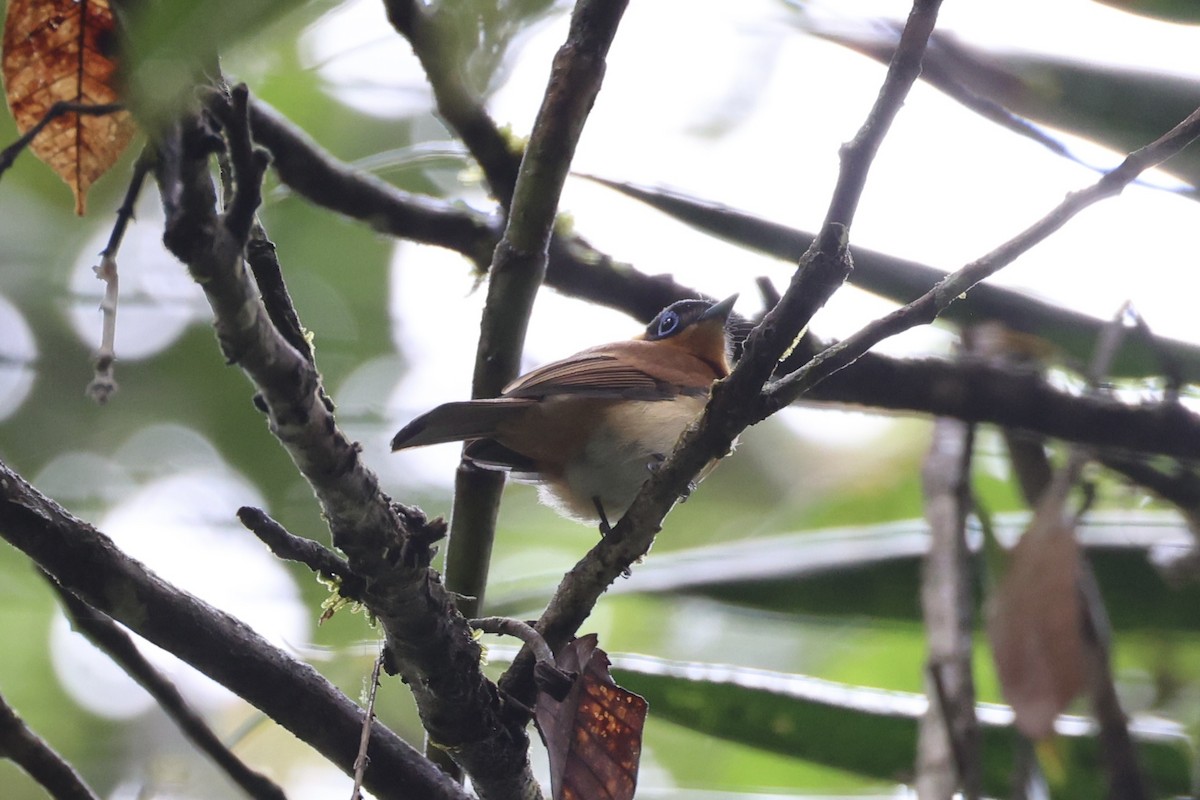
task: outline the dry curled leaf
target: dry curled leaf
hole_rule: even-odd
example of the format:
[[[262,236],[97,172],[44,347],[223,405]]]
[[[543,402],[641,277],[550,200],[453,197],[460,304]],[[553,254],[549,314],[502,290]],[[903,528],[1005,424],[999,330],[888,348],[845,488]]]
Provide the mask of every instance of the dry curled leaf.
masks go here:
[[[1043,503],[1030,527],[1014,549],[1008,569],[993,598],[987,627],[1003,695],[1013,708],[1017,729],[1033,740],[1045,739],[1053,733],[1055,717],[1083,690],[1086,676],[1082,632],[1082,604],[1079,590],[1080,554],[1074,531],[1062,515],[1061,508],[1046,508],[1054,503]]]
[[[561,702],[542,692],[537,703],[536,720],[549,754],[553,800],[629,800],[634,796],[647,704],[644,699],[617,686],[609,674],[609,661],[605,652],[597,647],[597,637],[592,634],[577,639],[566,646],[557,659],[561,670],[576,673],[572,685]]]
[[[108,0],[10,0],[5,23],[2,66],[7,100],[19,129],[24,134],[39,124],[57,102],[102,106],[118,102],[116,87],[115,22]],[[76,214],[84,214],[86,190],[115,163],[133,136],[134,123],[126,110],[103,115],[62,114],[50,122],[33,140],[29,147],[70,186],[76,198]]]

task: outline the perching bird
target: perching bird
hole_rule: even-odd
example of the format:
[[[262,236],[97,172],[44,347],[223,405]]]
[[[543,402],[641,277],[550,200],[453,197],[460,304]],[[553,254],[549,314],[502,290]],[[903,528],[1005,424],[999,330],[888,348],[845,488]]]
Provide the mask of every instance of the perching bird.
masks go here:
[[[516,479],[537,483],[541,499],[562,514],[581,521],[600,522],[601,531],[608,532],[609,520],[621,517],[658,464],[670,453],[685,427],[703,411],[712,383],[730,372],[726,323],[737,295],[718,303],[700,300],[680,300],[660,312],[636,338],[597,346],[531,371],[509,384],[498,398],[445,403],[415,419],[398,432],[392,440],[392,450],[455,441],[468,441],[463,457],[480,467],[509,471]]]

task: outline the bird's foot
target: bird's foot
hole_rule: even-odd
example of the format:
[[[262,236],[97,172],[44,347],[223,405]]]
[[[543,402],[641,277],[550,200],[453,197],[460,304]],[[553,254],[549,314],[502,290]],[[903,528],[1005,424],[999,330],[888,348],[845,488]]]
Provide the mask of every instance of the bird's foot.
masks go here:
[[[611,533],[612,529],[599,496],[594,496],[592,499],[596,511],[599,517],[599,530],[602,537],[606,537]]]
[[[666,460],[667,456],[662,453],[652,453],[650,456],[651,460],[646,465],[647,471],[653,474],[658,472],[662,465]]]

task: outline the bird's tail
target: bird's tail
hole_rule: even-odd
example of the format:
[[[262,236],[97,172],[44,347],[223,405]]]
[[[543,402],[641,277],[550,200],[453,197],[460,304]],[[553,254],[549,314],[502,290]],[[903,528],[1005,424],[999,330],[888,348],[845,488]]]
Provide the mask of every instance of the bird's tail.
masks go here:
[[[498,426],[514,416],[522,413],[537,400],[521,398],[496,398],[448,403],[439,406],[411,421],[394,436],[391,445],[393,451],[412,447],[457,441],[466,441],[496,436]]]

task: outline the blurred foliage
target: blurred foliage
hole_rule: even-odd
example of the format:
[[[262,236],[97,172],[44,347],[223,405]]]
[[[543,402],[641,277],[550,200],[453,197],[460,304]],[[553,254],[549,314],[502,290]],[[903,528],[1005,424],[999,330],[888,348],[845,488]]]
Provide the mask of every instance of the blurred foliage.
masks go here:
[[[1177,23],[1194,24],[1200,23],[1200,8],[1194,3],[1189,0],[1096,0],[1099,2],[1135,14]]]
[[[642,653],[665,662],[764,670],[895,691],[920,691],[925,648],[918,612],[919,559],[907,542],[922,531],[919,471],[929,426],[904,422],[862,445],[820,445],[778,418],[748,431],[739,450],[689,501],[677,507],[650,557],[600,605],[587,624],[609,652]],[[83,397],[100,322],[84,337],[68,323],[72,310],[95,299],[81,296],[71,277],[88,269],[120,198],[131,155],[92,191],[90,218],[75,221],[67,192],[39,163],[23,156],[0,180],[0,294],[21,312],[37,344],[31,393],[0,425],[0,457],[32,479],[70,453],[115,460],[131,437],[155,424],[175,424],[203,436],[227,467],[255,485],[269,511],[292,531],[325,542],[328,535],[309,491],[251,403],[252,388],[236,369],[225,366],[202,312],[160,353],[117,362],[121,392],[102,409]],[[141,103],[167,114],[198,63],[220,44],[223,70],[286,115],[339,158],[371,164],[384,178],[408,190],[479,203],[479,191],[426,99],[416,112],[368,114],[344,102],[301,42],[339,2],[274,2],[147,2],[129,69]],[[617,676],[652,699],[641,785],[740,794],[887,791],[910,775],[912,718],[871,716],[837,705],[784,710],[777,697],[729,682],[630,670]],[[56,602],[20,553],[0,546],[0,689],[26,719],[74,763],[104,796],[164,785],[179,796],[210,797],[224,784],[155,711],[109,722],[76,706],[57,680],[47,640]],[[262,213],[333,398],[368,362],[403,368],[389,296],[395,268],[439,269],[397,257],[393,241],[316,208],[269,182]],[[1200,640],[1196,635],[1196,588],[1177,590],[1164,583],[1141,547],[1095,549],[1093,561],[1117,631],[1116,664],[1130,711],[1153,710],[1193,726],[1200,718]],[[487,611],[524,617],[536,614],[560,577],[595,540],[594,530],[565,523],[535,502],[531,488],[515,486],[506,493]],[[1101,68],[1042,60],[1061,89],[1041,99],[1056,125],[1084,117],[1093,136],[1147,136],[1142,111],[1183,102],[1175,84],[1158,76],[1137,81]],[[503,83],[531,28],[566,5],[539,0],[495,4],[478,1],[437,6],[456,32],[455,45],[470,85],[485,96]],[[242,704],[209,712],[214,724],[251,762],[296,785],[317,785],[313,755]],[[351,696],[357,698],[375,653],[374,632],[360,616],[342,612],[294,648]],[[343,423],[369,446],[394,424],[385,394],[341,409]],[[377,705],[382,719],[415,743],[422,737],[405,687],[385,680]],[[96,477],[66,504],[83,517],[97,521],[132,489]],[[976,494],[991,513],[1019,510],[1015,489],[1002,471],[980,469]],[[1150,755],[1164,791],[1186,792],[1187,769],[1176,738]],[[449,507],[444,491],[412,485],[393,475],[388,491],[438,514]],[[288,565],[314,622],[326,591],[305,570]],[[43,796],[7,762],[0,761],[4,800]],[[975,662],[980,698],[1000,702],[988,654],[981,643]],[[1061,744],[1073,777],[1086,777],[1095,757],[1074,740]],[[173,463],[122,464],[134,486],[172,471]],[[1001,740],[987,767],[992,786],[1004,786],[1009,743]],[[1144,2],[1136,10],[1150,14],[1187,13],[1187,3]],[[1101,503],[1137,507],[1146,498],[1107,490]],[[822,570],[804,570],[819,545],[835,553]],[[134,227],[154,239],[155,216],[147,213]],[[16,137],[10,118],[2,116],[0,144]],[[153,269],[182,274],[181,266],[165,256]],[[192,286],[185,304],[194,309],[200,291]],[[1100,98],[1073,108],[1063,98]]]

